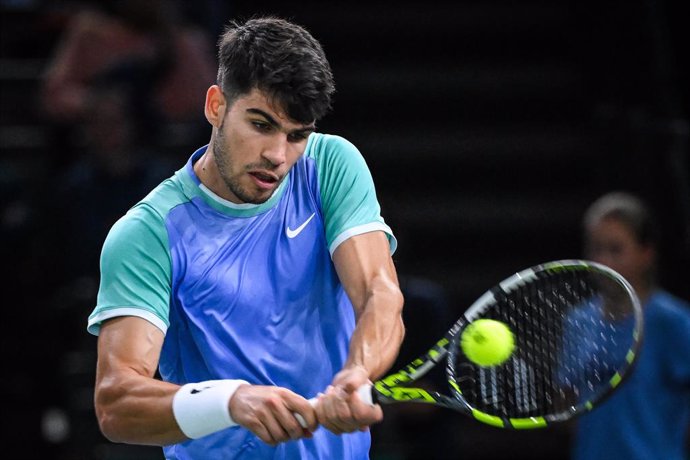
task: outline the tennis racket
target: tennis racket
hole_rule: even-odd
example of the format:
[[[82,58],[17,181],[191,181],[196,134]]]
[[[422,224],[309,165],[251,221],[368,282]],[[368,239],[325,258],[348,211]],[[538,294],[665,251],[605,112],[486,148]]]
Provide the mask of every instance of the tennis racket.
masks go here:
[[[455,410],[491,426],[512,429],[532,429],[566,421],[591,410],[615,390],[631,372],[640,347],[643,333],[643,317],[640,303],[632,287],[620,274],[601,264],[583,260],[559,260],[545,263],[520,271],[494,286],[475,301],[439,341],[424,354],[396,372],[358,390],[360,397],[371,404],[424,403]],[[501,321],[514,333],[515,349],[508,360],[496,366],[482,367],[469,360],[459,345],[462,333],[469,324],[483,318]],[[411,386],[444,359],[448,386],[446,394]]]

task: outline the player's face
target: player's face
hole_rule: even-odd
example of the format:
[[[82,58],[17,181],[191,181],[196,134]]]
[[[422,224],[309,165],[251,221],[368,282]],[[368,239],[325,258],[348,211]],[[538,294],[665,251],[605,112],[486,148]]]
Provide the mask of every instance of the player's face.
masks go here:
[[[606,265],[618,272],[635,286],[643,283],[652,268],[653,260],[653,249],[647,245],[641,244],[627,225],[615,218],[605,218],[588,228],[585,249],[586,255],[589,259]]]
[[[220,177],[227,187],[230,200],[237,203],[262,203],[269,199],[295,163],[304,152],[309,134],[315,130],[314,123],[302,124],[289,119],[282,108],[277,106],[261,91],[255,89],[246,95],[238,97],[224,114],[212,143],[213,154]]]

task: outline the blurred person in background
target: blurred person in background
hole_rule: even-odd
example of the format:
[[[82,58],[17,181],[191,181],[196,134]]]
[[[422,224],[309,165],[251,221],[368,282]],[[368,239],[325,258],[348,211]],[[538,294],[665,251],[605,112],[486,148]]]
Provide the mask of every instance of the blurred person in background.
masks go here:
[[[136,109],[148,116],[139,122],[150,122],[148,140],[158,141],[159,134],[152,129],[164,127],[165,123],[177,124],[179,133],[186,127],[189,139],[184,142],[195,144],[208,134],[205,120],[200,115],[200,103],[209,85],[215,81],[215,60],[212,41],[204,30],[182,20],[174,2],[163,0],[110,0],[101,2],[84,2],[79,4],[57,45],[43,77],[41,92],[42,106],[47,119],[58,128],[60,138],[65,138],[65,150],[73,145],[74,130],[88,115],[89,88],[101,75],[116,72],[129,74],[135,84]]]
[[[637,293],[643,306],[645,323],[642,347],[635,369],[619,390],[592,412],[580,418],[577,422],[572,453],[574,460],[591,460],[621,458],[628,460],[684,460],[688,459],[687,438],[690,422],[690,305],[662,288],[657,281],[658,247],[656,221],[647,205],[638,197],[624,192],[612,192],[601,197],[588,208],[584,216],[584,242],[585,256],[589,259],[606,265],[617,271],[629,281]]]
[[[54,190],[61,205],[51,222],[59,224],[52,229],[61,244],[61,249],[69,254],[63,275],[74,279],[87,276],[97,284],[98,270],[98,259],[103,240],[114,223],[132,204],[145,196],[149,190],[175,170],[169,159],[160,153],[161,149],[142,141],[149,133],[152,121],[142,121],[146,116],[138,111],[138,90],[130,75],[115,72],[99,76],[92,83],[85,98],[84,120],[79,126],[80,147],[75,150],[75,160],[59,178]]]

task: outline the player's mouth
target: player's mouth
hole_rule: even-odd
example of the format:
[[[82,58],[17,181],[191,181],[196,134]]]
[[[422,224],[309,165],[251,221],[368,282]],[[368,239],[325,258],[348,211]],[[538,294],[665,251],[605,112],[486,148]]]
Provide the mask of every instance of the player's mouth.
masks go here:
[[[278,176],[272,173],[264,171],[253,171],[248,173],[253,179],[255,183],[259,188],[264,189],[270,189],[274,188],[279,181]]]

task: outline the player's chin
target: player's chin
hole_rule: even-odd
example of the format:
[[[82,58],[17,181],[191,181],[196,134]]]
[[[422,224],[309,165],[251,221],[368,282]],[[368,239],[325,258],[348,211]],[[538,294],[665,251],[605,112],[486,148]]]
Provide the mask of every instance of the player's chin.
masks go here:
[[[267,192],[263,191],[255,194],[254,195],[250,201],[247,201],[250,203],[259,205],[265,203],[272,196],[273,192],[274,191]]]
[[[246,203],[259,205],[265,203],[272,195],[277,187],[266,188],[262,188],[254,187],[250,187],[243,188],[242,193],[239,197],[242,202]]]
[[[265,185],[252,187],[249,189],[253,192],[244,201],[249,203],[256,204],[262,204],[266,202],[273,194],[278,187],[279,182],[275,182],[269,186]]]

